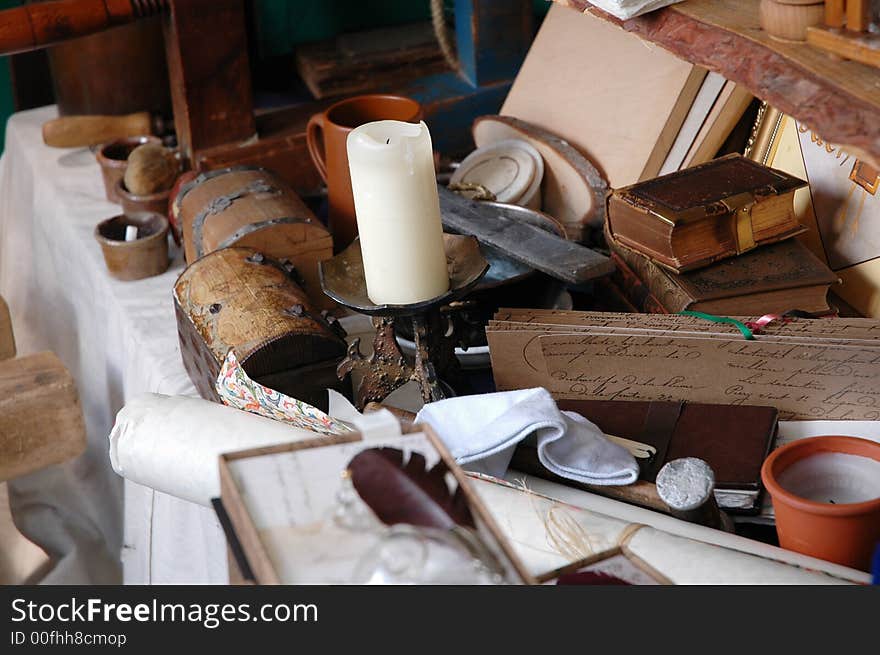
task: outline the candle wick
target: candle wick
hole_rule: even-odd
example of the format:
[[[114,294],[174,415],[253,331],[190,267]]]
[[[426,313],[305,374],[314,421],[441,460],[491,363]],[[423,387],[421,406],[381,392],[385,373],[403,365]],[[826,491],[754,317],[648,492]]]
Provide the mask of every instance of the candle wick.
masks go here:
[[[390,144],[390,137],[386,140],[386,144]]]

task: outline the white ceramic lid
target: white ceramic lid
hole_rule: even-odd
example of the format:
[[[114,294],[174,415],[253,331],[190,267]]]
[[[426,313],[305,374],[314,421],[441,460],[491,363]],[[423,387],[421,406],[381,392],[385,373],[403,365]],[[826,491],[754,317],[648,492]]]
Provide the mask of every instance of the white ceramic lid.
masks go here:
[[[450,184],[480,184],[493,193],[497,201],[512,204],[531,204],[543,177],[543,160],[537,150],[526,141],[511,139],[494,143],[478,149],[466,157],[451,177]]]

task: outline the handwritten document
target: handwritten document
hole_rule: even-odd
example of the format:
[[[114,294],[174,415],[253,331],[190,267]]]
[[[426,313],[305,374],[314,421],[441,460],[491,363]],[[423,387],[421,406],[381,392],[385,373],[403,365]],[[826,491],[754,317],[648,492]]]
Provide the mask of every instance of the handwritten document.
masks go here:
[[[819,419],[880,420],[880,349],[837,345],[747,341],[743,339],[712,339],[684,336],[647,336],[612,334],[548,335],[539,338],[546,371],[545,384],[555,397],[569,399],[665,400],[728,404],[772,405],[779,409],[781,419]]]

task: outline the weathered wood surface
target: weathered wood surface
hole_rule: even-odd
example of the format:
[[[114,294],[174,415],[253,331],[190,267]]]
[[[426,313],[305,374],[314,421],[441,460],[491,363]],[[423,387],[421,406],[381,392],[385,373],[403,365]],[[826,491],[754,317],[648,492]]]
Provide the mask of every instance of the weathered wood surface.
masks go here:
[[[480,242],[495,247],[513,259],[524,263],[555,278],[571,284],[580,284],[614,272],[614,266],[609,258],[588,248],[544,231],[537,227],[501,215],[496,208],[466,199],[440,185],[438,189],[442,219],[444,226],[459,234],[475,236]]]
[[[190,265],[178,279],[173,290],[183,363],[202,398],[219,400],[214,388],[222,363],[230,349],[234,349],[239,362],[252,379],[278,391],[315,405],[326,405],[326,388],[346,389],[336,376],[336,366],[346,353],[346,343],[333,329],[279,264],[249,248],[231,247],[212,252]]]
[[[48,61],[51,68],[51,85],[55,91],[55,99],[60,115],[127,114],[143,110],[170,117],[171,108],[170,91],[165,55],[161,16],[155,16],[127,25],[59,44],[47,49]]]
[[[200,150],[194,154],[194,169],[202,171],[214,170],[242,165],[261,166],[276,173],[300,195],[312,195],[320,191],[323,183],[308,153],[306,141],[306,126],[311,115],[323,111],[333,100],[324,100],[263,112],[255,112],[256,127],[260,138],[253,142],[244,143],[234,142]]]
[[[182,187],[176,199],[187,262],[192,263],[202,256],[224,247],[235,246],[252,248],[277,261],[289,260],[293,264],[312,303],[320,308],[331,309],[335,306],[322,292],[318,274],[318,263],[333,255],[333,241],[329,232],[291,188],[272,171],[242,167],[231,170],[205,173]]]
[[[390,27],[364,32],[343,34],[333,39],[298,46],[296,54],[297,70],[313,95],[317,98],[396,90],[402,85],[425,76],[449,70],[429,22]]]
[[[834,59],[822,51],[805,43],[791,43],[773,39],[758,26],[758,0],[689,0],[625,21],[620,21],[596,8],[586,0],[554,0],[581,11],[588,11],[672,52],[682,58],[717,72],[749,89],[754,95],[809,126],[825,140],[838,145],[875,165],[880,165],[880,90],[875,69],[857,62]]]
[[[25,51],[69,39],[99,32],[115,25],[121,25],[136,19],[162,12],[167,6],[168,0],[55,0],[50,2],[38,2],[8,9],[0,13],[0,54],[8,54]]]
[[[74,381],[57,356],[49,351],[0,362],[0,481],[20,476],[48,466],[61,463],[82,453],[86,446],[86,435],[83,417]]]
[[[165,28],[166,52],[177,138],[181,154],[188,163],[197,151],[226,143],[246,141],[256,136],[245,24],[244,0],[169,0],[172,12],[166,17]]]
[[[863,63],[880,69],[880,35],[868,32],[853,32],[845,30],[817,26],[807,28],[807,42],[811,45],[829,52],[843,58]]]
[[[583,241],[588,226],[599,226],[604,225],[608,182],[587,158],[567,142],[551,132],[540,127],[514,117],[489,115],[478,117],[474,122],[472,131],[477,148],[502,140],[514,138],[525,140],[539,151],[544,161],[544,178],[541,184],[543,211],[562,223],[569,238],[575,241]]]

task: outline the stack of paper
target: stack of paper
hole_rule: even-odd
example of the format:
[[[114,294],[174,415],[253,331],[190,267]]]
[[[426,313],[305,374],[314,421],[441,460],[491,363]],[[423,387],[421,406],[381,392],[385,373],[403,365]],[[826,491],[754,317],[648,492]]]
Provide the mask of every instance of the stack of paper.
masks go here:
[[[496,386],[501,390],[543,386],[557,399],[660,400],[777,407],[781,419],[879,420],[880,412],[880,321],[869,319],[795,319],[773,322],[749,340],[736,325],[693,316],[630,314],[517,309],[500,311],[486,329]],[[740,317],[740,324],[754,321],[756,317]]]

